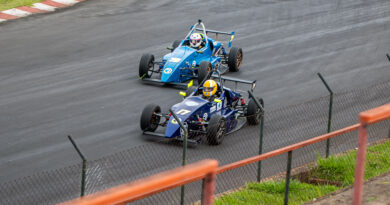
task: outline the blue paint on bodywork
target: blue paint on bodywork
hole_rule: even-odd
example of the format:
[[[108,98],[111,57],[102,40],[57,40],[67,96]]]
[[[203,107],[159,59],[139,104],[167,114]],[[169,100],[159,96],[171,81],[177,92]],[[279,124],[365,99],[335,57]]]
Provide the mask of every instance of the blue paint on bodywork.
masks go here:
[[[190,130],[192,129],[196,129],[196,126],[191,123],[194,121],[196,121],[200,118],[206,118],[203,120],[207,121],[214,115],[221,115],[225,118],[226,122],[227,128],[226,132],[233,130],[237,124],[237,119],[236,115],[238,111],[230,107],[231,103],[230,101],[235,98],[237,101],[241,95],[240,93],[232,91],[229,89],[225,89],[218,98],[222,102],[219,104],[213,101],[211,103],[208,99],[204,99],[200,96],[190,96],[185,99],[180,103],[176,104],[171,108],[176,114],[178,116],[182,123],[186,124]],[[167,125],[165,132],[165,138],[176,138],[180,137],[180,127],[176,120],[171,116]]]
[[[188,44],[188,40],[182,40],[179,46],[170,53],[165,55],[162,60],[163,64],[161,68],[162,69],[161,82],[168,83],[181,83],[197,77],[197,69],[202,61],[209,61],[213,68],[221,62],[221,57],[212,55],[213,53],[222,46],[221,42],[216,41],[211,38],[207,38],[208,41],[203,48],[199,49],[199,51],[184,44]]]

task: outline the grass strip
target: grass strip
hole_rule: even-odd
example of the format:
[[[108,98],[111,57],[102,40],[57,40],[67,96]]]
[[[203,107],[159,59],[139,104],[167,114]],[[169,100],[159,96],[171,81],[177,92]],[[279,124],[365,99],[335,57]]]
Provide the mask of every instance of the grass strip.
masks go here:
[[[224,195],[215,200],[215,204],[219,205],[220,204],[249,204],[283,204],[285,183],[284,181],[265,181],[267,182],[257,183],[258,182],[249,183],[241,190]],[[335,182],[342,182],[342,187],[351,186],[354,181],[354,173],[356,161],[356,150],[352,150],[340,155],[323,158],[319,155],[315,166],[311,170],[310,177]],[[384,173],[390,172],[390,142],[389,140],[383,143],[367,147],[365,174],[364,178],[367,179],[380,175]],[[300,182],[296,180],[290,181],[289,200],[289,204],[302,204],[335,191],[341,188],[333,185],[316,185]]]
[[[30,6],[34,3],[40,2],[43,0],[0,0],[0,11],[2,11],[18,7],[23,6]]]
[[[255,182],[247,184],[243,190],[226,195],[223,196],[214,201],[216,205],[229,204],[246,205],[257,204],[255,205],[284,204],[284,198],[285,180],[281,181],[269,181],[261,183]],[[289,200],[289,204],[295,205],[296,204],[301,204],[306,201],[309,201],[327,194],[337,190],[338,187],[331,185],[325,185],[319,186],[310,184],[302,183],[296,180],[290,180]]]
[[[317,166],[313,168],[310,177],[313,178],[317,178],[331,181],[335,181],[342,182],[344,187],[352,185],[354,183],[354,179],[356,159],[357,150],[351,150],[345,154],[338,156],[331,156],[326,159],[319,157],[318,155]],[[379,175],[385,173],[390,172],[390,141],[387,141],[386,143],[374,145],[367,148],[365,168],[365,174],[364,179],[368,179]]]

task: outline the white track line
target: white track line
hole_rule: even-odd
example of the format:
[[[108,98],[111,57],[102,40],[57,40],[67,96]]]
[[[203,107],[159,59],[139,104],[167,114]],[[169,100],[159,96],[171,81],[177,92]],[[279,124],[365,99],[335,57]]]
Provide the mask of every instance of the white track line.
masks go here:
[[[44,4],[40,3],[34,3],[32,7],[32,8],[36,8],[42,10],[49,11],[53,11],[57,8],[55,7]]]
[[[25,11],[23,11],[19,9],[13,8],[15,9],[11,9],[7,10],[1,12],[4,13],[15,16],[22,17],[32,14],[32,13]]]
[[[51,0],[62,4],[68,5],[72,5],[80,2],[77,1],[75,0]]]

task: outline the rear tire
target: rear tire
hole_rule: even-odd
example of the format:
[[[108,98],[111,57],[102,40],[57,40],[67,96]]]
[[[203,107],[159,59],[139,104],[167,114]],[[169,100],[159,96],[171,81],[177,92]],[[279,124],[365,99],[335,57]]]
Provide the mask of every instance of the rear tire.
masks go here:
[[[198,71],[198,84],[201,84],[202,82],[207,76],[209,72],[210,70],[211,72],[212,67],[210,62],[206,61],[202,61],[199,66]]]
[[[260,108],[258,108],[258,107],[253,99],[250,99],[248,105],[246,115],[247,121],[249,125],[258,125],[260,121],[262,113],[261,112]],[[258,98],[258,100],[264,109],[264,102],[262,98]]]
[[[161,110],[159,106],[154,104],[150,104],[146,106],[142,112],[141,116],[140,123],[141,130],[145,131],[149,131],[154,132],[158,127],[159,122],[161,117],[156,115],[157,113],[160,114],[161,114]]]
[[[217,145],[221,144],[224,138],[226,131],[226,121],[223,116],[217,115],[213,115],[210,119],[208,123],[207,132],[206,137],[209,145]]]
[[[142,78],[149,78],[151,77],[154,63],[154,55],[150,54],[143,54],[140,61],[139,68],[139,77]]]
[[[175,40],[172,45],[172,49],[173,47],[172,52],[180,45],[181,41],[179,40]]]
[[[229,71],[231,72],[235,72],[239,71],[242,61],[243,57],[242,48],[232,47],[229,53],[228,58],[228,63]]]

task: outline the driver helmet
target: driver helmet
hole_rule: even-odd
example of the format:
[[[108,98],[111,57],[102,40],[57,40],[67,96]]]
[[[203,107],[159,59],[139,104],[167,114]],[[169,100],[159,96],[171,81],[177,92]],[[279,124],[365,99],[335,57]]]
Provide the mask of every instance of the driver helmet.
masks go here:
[[[204,82],[203,87],[203,95],[207,97],[211,97],[212,96],[216,93],[218,84],[213,80],[208,80]]]
[[[193,33],[192,35],[191,33],[190,39],[190,43],[191,47],[192,47],[196,48],[200,46],[202,41],[202,36],[198,33]]]

